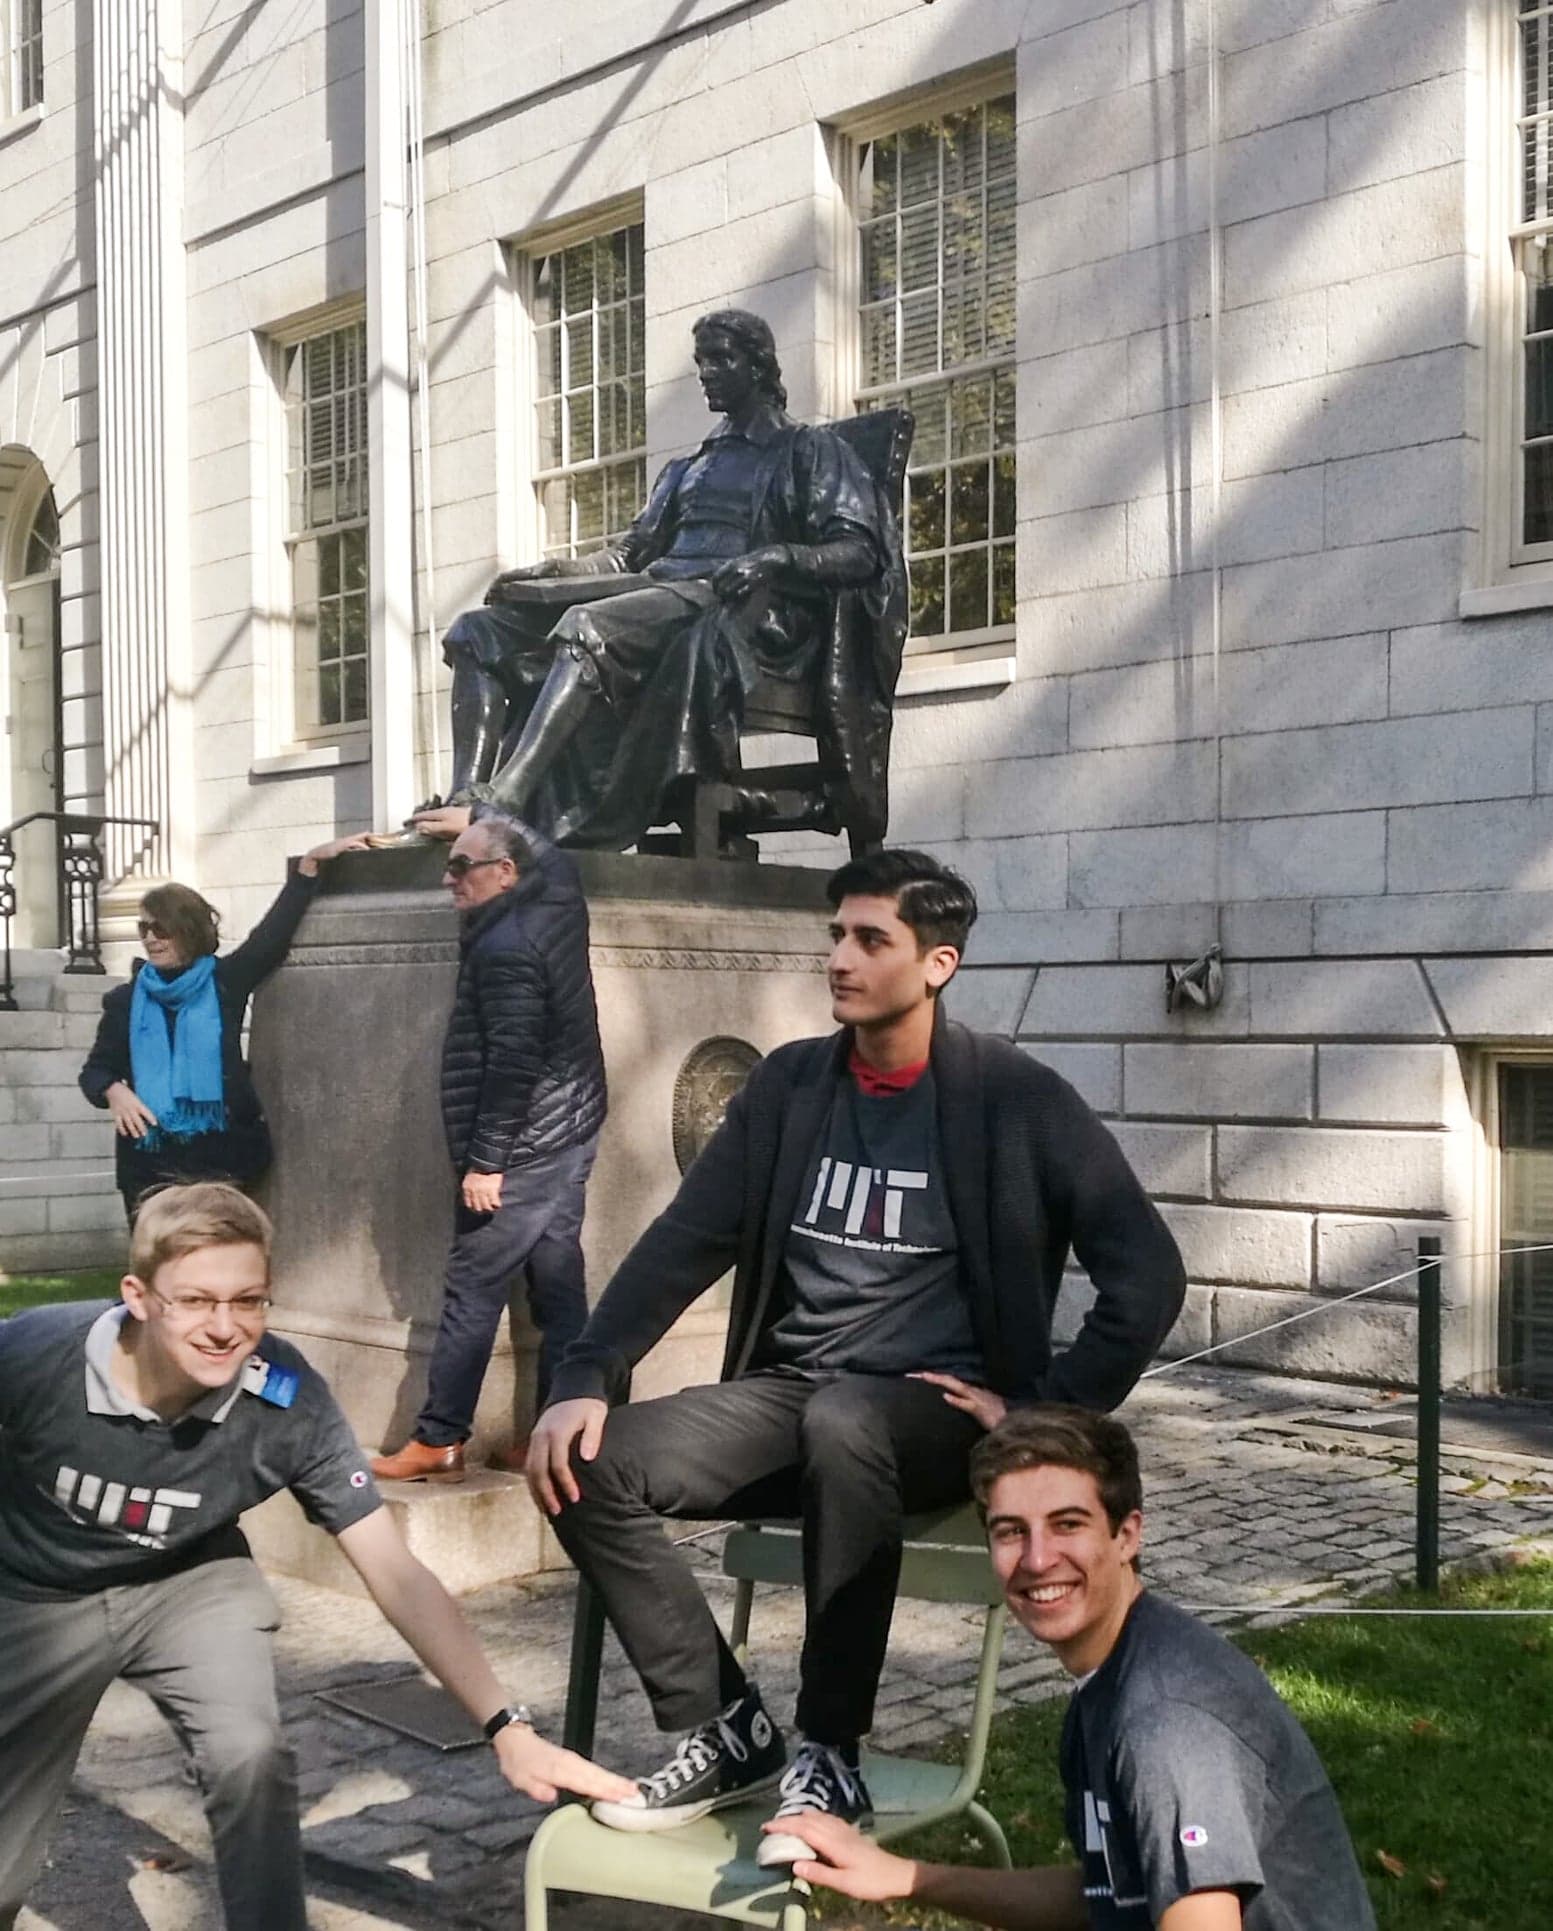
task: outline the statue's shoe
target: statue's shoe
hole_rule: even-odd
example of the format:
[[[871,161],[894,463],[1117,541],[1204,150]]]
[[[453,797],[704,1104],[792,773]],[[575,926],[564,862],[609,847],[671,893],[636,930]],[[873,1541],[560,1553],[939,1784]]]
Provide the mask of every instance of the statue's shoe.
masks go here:
[[[370,849],[392,849],[428,846],[438,842],[413,826],[408,825],[396,831],[366,834],[366,842]]]
[[[375,1457],[370,1464],[373,1475],[377,1480],[458,1483],[466,1479],[463,1442],[442,1446],[434,1446],[412,1439],[397,1454]]]

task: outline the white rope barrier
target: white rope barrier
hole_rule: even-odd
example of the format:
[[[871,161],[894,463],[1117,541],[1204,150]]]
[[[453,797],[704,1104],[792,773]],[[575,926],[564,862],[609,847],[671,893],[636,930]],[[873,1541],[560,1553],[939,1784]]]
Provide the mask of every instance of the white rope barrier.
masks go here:
[[[1503,1608],[1373,1607],[1339,1604],[1184,1604],[1169,1599],[1187,1613],[1201,1616],[1254,1617],[1275,1615],[1286,1618],[1319,1617],[1346,1618],[1355,1617],[1428,1619],[1444,1617],[1463,1618],[1553,1618],[1553,1603],[1541,1608]]]
[[[1151,1379],[1165,1375],[1224,1351],[1291,1325],[1317,1316],[1418,1276],[1426,1266],[1437,1266],[1443,1270],[1448,1264],[1488,1258],[1504,1258],[1517,1255],[1553,1252],[1553,1242],[1534,1245],[1496,1249],[1434,1258],[1339,1296],[1324,1297],[1314,1305],[1194,1352],[1148,1369],[1140,1379]]]

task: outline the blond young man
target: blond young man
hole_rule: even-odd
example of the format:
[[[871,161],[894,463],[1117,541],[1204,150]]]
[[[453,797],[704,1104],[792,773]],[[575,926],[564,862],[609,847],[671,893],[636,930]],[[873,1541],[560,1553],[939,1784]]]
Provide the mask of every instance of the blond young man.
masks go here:
[[[380,1607],[424,1664],[486,1730],[508,1783],[545,1802],[563,1787],[606,1798],[632,1786],[539,1738],[499,1685],[466,1621],[437,1579],[406,1550],[329,1388],[294,1347],[268,1333],[270,1224],[261,1209],[226,1182],[172,1186],[142,1204],[120,1303],[72,1303],[30,1309],[0,1324],[0,1652],[6,1656],[6,1695],[0,1699],[0,1929],[12,1925],[38,1869],[95,1706],[115,1678],[144,1689],[190,1749],[205,1802],[226,1923],[234,1931],[306,1931],[295,1767],[279,1721],[270,1642],[279,1614],[237,1523],[240,1513],[288,1487],[313,1521],[334,1536]]]
[[[831,1816],[789,1818],[783,1829],[807,1842],[816,1856],[794,1863],[795,1874],[863,1900],[910,1898],[1005,1931],[1372,1931],[1376,1922],[1335,1795],[1310,1741],[1254,1663],[1209,1627],[1145,1589],[1136,1565],[1143,1532],[1142,1495],[1135,1444],[1121,1423],[1071,1407],[1047,1404],[1012,1413],[973,1451],[971,1485],[986,1522],[991,1557],[1012,1615],[1039,1641],[1049,1646],[1075,1681],[1059,1752],[1068,1834],[1081,1860],[1077,1866],[1005,1871],[932,1864],[890,1853]]]

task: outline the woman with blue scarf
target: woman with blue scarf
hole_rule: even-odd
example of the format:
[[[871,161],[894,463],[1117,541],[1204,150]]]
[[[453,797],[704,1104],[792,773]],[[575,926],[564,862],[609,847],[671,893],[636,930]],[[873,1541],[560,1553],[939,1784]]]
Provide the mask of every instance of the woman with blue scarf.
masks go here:
[[[140,1198],[168,1182],[222,1178],[247,1186],[261,1176],[273,1157],[269,1130],[240,1045],[248,1004],[256,988],[282,961],[316,888],[318,865],[343,851],[366,849],[365,837],[357,834],[316,847],[303,856],[273,905],[243,943],[225,957],[217,958],[219,915],[199,893],[176,883],[153,888],[140,903],[138,927],[146,958],[133,963],[131,984],[107,992],[96,1039],[79,1078],[87,1099],[111,1113],[116,1129],[116,1178],[132,1225]]]

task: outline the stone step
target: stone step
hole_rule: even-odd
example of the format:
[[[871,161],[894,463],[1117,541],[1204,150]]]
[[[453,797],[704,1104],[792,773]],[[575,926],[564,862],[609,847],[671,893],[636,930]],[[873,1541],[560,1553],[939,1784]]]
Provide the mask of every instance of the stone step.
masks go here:
[[[27,1154],[26,1149],[38,1145],[36,1141],[11,1141],[14,1152],[7,1153],[5,1136],[18,1129],[0,1128],[0,1198],[66,1196],[100,1191],[114,1186],[114,1149],[111,1137],[82,1154],[59,1156]],[[48,1126],[20,1129],[24,1132],[49,1134]]]
[[[463,1483],[450,1485],[398,1482],[381,1484],[384,1500],[412,1553],[432,1571],[453,1596],[464,1595],[494,1584],[569,1566],[569,1562],[521,1478],[482,1468],[471,1469]],[[241,1523],[260,1566],[347,1594],[366,1595],[365,1588],[331,1536],[309,1523],[289,1492],[282,1492],[244,1516]]]
[[[9,1274],[40,1272],[59,1273],[73,1270],[124,1265],[127,1249],[127,1238],[121,1213],[117,1230],[0,1232],[0,1279]],[[0,1205],[0,1227],[8,1209]],[[29,1206],[35,1203],[16,1203]]]

